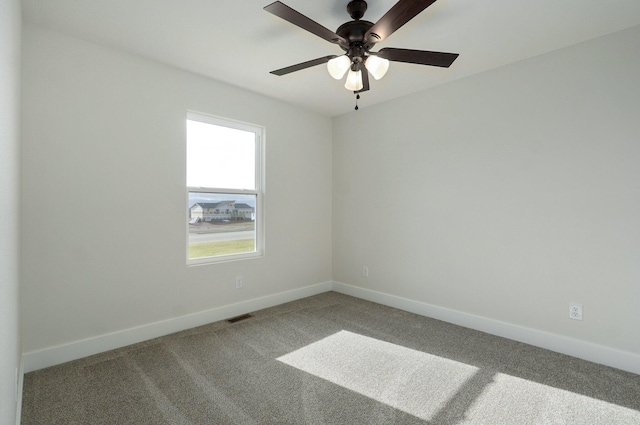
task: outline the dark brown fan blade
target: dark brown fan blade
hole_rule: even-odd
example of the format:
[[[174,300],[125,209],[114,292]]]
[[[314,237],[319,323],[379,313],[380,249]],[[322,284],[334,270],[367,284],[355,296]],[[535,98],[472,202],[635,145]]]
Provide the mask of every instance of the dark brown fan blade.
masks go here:
[[[279,1],[277,1],[263,8],[264,10],[277,16],[332,43],[337,43],[340,41],[347,43],[345,39],[323,26]]]
[[[361,68],[362,76],[363,88],[355,93],[359,93],[367,91],[370,89],[369,81],[369,77],[367,69],[363,66]]]
[[[327,56],[308,61],[273,71],[269,73],[280,76],[311,67],[325,63],[337,56],[333,55]]]
[[[396,48],[384,48],[376,53],[380,57],[391,61],[402,62],[425,65],[435,66],[448,68],[455,61],[459,54],[453,53],[437,52]]]
[[[370,43],[377,43],[382,41],[388,37],[394,32],[416,16],[437,0],[399,0],[384,16],[369,29],[365,35],[365,39]]]

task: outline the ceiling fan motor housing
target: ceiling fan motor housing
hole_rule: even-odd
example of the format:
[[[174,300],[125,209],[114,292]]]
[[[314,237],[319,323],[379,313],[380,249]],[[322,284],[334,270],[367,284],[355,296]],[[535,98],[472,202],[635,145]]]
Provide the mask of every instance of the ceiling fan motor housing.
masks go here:
[[[354,43],[359,43],[363,45],[365,44],[365,33],[374,25],[372,22],[361,20],[353,20],[355,21],[350,21],[343,24],[336,30],[336,34],[344,38],[348,43],[348,44],[340,42],[339,44],[345,51]]]
[[[367,31],[374,24],[368,21],[358,20],[354,20],[341,25],[336,32],[339,35],[345,39],[348,43],[340,42],[339,45],[347,54],[351,61],[355,64],[365,61],[367,53],[369,53],[368,48],[364,41],[365,35]]]

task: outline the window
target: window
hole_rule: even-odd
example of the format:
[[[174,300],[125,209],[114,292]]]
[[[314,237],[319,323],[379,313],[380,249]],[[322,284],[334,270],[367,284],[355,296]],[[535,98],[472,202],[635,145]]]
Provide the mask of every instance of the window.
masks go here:
[[[252,125],[194,113],[187,113],[187,226],[188,230],[187,247],[187,264],[197,264],[262,256],[263,250],[262,196],[263,180],[262,168],[263,152],[263,128]]]

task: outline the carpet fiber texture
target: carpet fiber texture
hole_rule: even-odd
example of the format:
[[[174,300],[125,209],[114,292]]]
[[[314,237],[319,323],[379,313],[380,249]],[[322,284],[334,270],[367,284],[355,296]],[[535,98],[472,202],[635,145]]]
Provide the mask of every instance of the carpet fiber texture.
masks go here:
[[[327,293],[256,312],[251,318],[234,323],[223,321],[30,373],[25,375],[22,414],[22,424],[180,424],[423,424],[442,425],[465,424],[567,424],[640,425],[640,376],[333,292]]]

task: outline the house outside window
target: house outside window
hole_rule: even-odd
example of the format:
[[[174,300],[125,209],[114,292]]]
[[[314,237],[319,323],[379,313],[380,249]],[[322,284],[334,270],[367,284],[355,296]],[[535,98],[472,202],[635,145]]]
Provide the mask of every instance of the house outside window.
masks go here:
[[[187,116],[187,264],[194,265],[258,257],[263,254],[264,244],[262,214],[263,192],[263,173],[264,127],[191,112]]]

